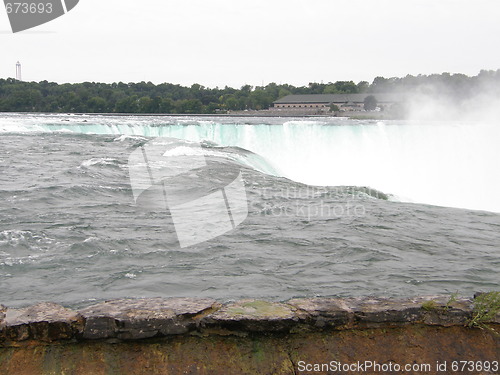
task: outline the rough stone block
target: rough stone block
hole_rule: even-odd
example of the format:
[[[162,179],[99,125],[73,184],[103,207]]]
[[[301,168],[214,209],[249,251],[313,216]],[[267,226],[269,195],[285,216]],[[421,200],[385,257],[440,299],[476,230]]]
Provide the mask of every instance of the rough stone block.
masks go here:
[[[448,296],[424,296],[400,300],[392,299],[370,298],[354,298],[344,300],[354,313],[355,321],[361,323],[422,323],[433,325],[449,326],[454,325],[464,324],[470,316],[471,310],[471,303],[467,300],[456,300],[452,299]]]
[[[215,300],[207,299],[173,298],[169,299],[153,298],[151,299],[124,299],[109,301],[88,307],[80,311],[86,322],[82,337],[86,339],[102,339],[115,338],[127,340],[133,340],[186,333],[196,328],[198,319],[218,306]]]
[[[0,304],[0,324],[1,324],[5,317],[5,313],[7,308],[4,306]]]
[[[232,331],[251,332],[288,332],[294,324],[298,323],[299,319],[295,312],[295,308],[289,305],[281,303],[274,303],[250,299],[247,299],[226,305],[217,311],[203,318],[200,325],[205,328],[214,328]]]
[[[76,312],[54,303],[40,303],[25,308],[17,309],[8,309],[3,313],[5,317],[0,323],[0,338],[4,341],[17,341],[34,340],[51,342],[58,340],[72,339],[79,332],[83,331],[83,318]]]
[[[346,303],[343,299],[331,298],[317,298],[307,299],[293,299],[287,302],[290,305],[297,309],[297,314],[301,319],[308,323],[312,323],[316,328],[345,326],[351,324],[354,318],[354,314],[350,307]]]

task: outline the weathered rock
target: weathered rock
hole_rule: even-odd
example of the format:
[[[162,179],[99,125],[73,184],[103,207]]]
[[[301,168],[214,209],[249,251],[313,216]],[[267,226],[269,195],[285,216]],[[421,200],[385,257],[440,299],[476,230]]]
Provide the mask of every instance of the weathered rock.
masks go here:
[[[93,375],[99,374],[195,375],[234,375],[247,374],[270,375],[319,374],[421,374],[431,375],[452,374],[493,374],[499,371],[452,372],[451,363],[464,358],[477,364],[491,363],[499,358],[500,348],[500,337],[486,330],[472,329],[462,326],[448,327],[417,325],[404,325],[390,329],[383,327],[368,329],[353,329],[328,332],[320,331],[308,331],[289,334],[256,333],[245,337],[213,335],[179,335],[151,342],[131,341],[112,343],[106,341],[66,343],[62,345],[26,345],[0,349],[0,371],[1,375],[50,374]],[[423,369],[408,371],[376,371],[372,368],[365,371],[304,371],[303,364],[328,364],[332,361],[344,364],[353,364],[367,361],[380,366],[391,364],[429,365],[428,370]],[[446,371],[438,371],[436,363],[448,363]]]
[[[422,320],[422,311],[421,304],[413,301],[406,301],[372,298],[361,299],[356,298],[352,299],[347,299],[346,302],[354,314],[356,323],[402,323]]]
[[[371,298],[353,298],[344,300],[354,314],[355,322],[360,323],[382,323],[386,324],[411,323],[423,323],[431,325],[451,326],[466,323],[470,316],[471,310],[471,305],[469,300],[453,300],[446,296],[426,296],[403,300]]]
[[[246,299],[233,303],[224,306],[219,310],[203,318],[200,325],[205,328],[213,328],[231,331],[250,332],[288,332],[295,323],[299,321],[299,317],[295,314],[295,308],[289,305],[281,303],[274,303],[250,299]]]
[[[5,317],[5,313],[7,308],[4,306],[0,304],[0,325]]]
[[[170,298],[172,299],[154,298],[150,299],[123,299],[104,302],[79,311],[85,319],[85,326],[82,337],[86,339],[101,339],[116,338],[125,340],[130,339],[134,340],[169,335],[183,334],[195,329],[200,318],[218,306],[217,301],[209,299]]]
[[[297,309],[297,315],[303,320],[319,328],[326,327],[332,327],[345,326],[351,324],[354,319],[354,314],[350,307],[346,303],[343,299],[327,298],[317,298],[307,299],[293,299],[287,302],[290,305]]]
[[[428,325],[436,325],[445,326],[462,325],[467,324],[471,317],[473,309],[473,304],[471,300],[465,299],[452,299],[448,296],[443,296],[432,299],[431,297],[419,297],[415,299],[418,303],[424,300],[422,307],[425,312],[423,322]],[[432,303],[434,302],[435,306],[436,307],[432,308]],[[429,303],[431,304],[429,309]]]
[[[122,299],[100,303],[77,312],[52,303],[42,303],[22,309],[8,309],[0,304],[0,344],[13,345],[17,342],[30,340],[50,342],[58,340],[76,339],[81,340],[106,339],[135,340],[184,334],[196,331],[201,334],[232,335],[244,336],[251,333],[266,332],[270,333],[283,332],[295,333],[321,331],[325,329],[351,329],[407,326],[411,324],[433,326],[480,326],[471,322],[474,306],[474,301],[464,299],[458,300],[445,296],[431,296],[397,300],[374,298],[350,298],[346,299],[332,298],[294,299],[283,304],[249,299],[222,306],[212,299],[194,299],[184,298]],[[500,323],[500,313],[489,322],[481,318],[480,323]]]
[[[346,299],[332,298],[292,299],[286,303],[296,309],[294,313],[295,317],[318,328],[347,328],[359,325],[370,326],[380,324],[396,325],[410,323],[422,323],[432,325],[448,326],[465,324],[470,317],[472,309],[471,300],[456,300],[446,296],[428,296],[401,300],[378,298],[350,298]],[[214,315],[218,317],[222,317],[228,321],[244,321],[250,319],[243,314],[235,314],[232,306],[229,310],[234,316],[228,318],[225,307]],[[235,306],[236,310],[242,306]],[[243,301],[247,303],[253,301]]]
[[[0,324],[0,339],[3,341],[18,341],[33,340],[50,342],[58,340],[72,339],[77,333],[82,331],[83,327],[83,318],[76,312],[54,303],[39,303],[35,305],[20,309],[7,309],[3,320]]]

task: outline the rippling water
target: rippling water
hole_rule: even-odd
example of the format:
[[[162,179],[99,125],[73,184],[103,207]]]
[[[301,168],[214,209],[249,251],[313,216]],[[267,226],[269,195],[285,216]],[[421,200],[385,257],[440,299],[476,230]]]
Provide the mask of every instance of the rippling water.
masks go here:
[[[498,194],[487,194],[498,187],[498,175],[494,169],[484,176],[480,173],[498,161],[498,152],[487,142],[475,154],[463,147],[485,139],[494,143],[499,132],[488,125],[478,125],[475,135],[468,124],[436,125],[437,139],[449,139],[443,150],[432,148],[436,141],[426,142],[431,126],[332,119],[220,119],[196,118],[1,115],[0,124],[0,302],[15,307],[46,299],[74,306],[97,300],[122,297],[176,296],[213,297],[222,300],[251,297],[281,300],[299,296],[398,296],[457,292],[470,296],[474,291],[498,289],[500,258],[500,216],[497,212]],[[174,187],[189,197],[233,179],[241,170],[245,183],[249,215],[236,229],[214,239],[185,248],[180,246],[171,217],[166,211],[137,206],[130,183],[128,163],[130,154],[158,135],[203,142],[203,148],[210,171],[206,176],[201,169],[176,180]],[[432,175],[435,192],[412,195],[414,181],[426,181]],[[428,152],[420,162],[428,165],[428,175],[404,172],[403,165],[422,174],[425,170],[414,156],[428,145]],[[459,168],[448,159],[450,153],[474,155]],[[446,190],[453,198],[448,206],[479,208],[483,211],[407,202],[413,201],[446,205]],[[372,174],[373,168],[393,158],[392,176],[385,167]],[[176,151],[188,150],[193,143],[177,140]],[[451,181],[445,166],[463,171]],[[346,157],[351,148],[353,165]],[[429,165],[429,158],[436,158],[434,165]],[[413,138],[413,150],[407,150]],[[360,167],[364,158],[368,166]]]

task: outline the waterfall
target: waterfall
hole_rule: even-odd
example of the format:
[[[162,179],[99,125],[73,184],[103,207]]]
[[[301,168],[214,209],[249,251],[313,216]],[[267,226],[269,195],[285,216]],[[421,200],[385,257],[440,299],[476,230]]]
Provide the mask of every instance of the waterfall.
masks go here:
[[[152,137],[164,136],[194,141],[208,140],[224,146],[237,146],[253,152],[263,157],[276,167],[284,177],[311,185],[350,185],[367,186],[394,195],[396,199],[419,203],[500,212],[500,173],[498,168],[500,137],[500,126],[489,123],[433,122],[417,123],[359,121],[334,119],[277,119],[207,118],[121,117],[87,116],[85,124],[80,116],[66,116],[70,121],[62,122],[59,116],[47,117],[35,116],[28,119],[20,119],[12,117],[2,118],[0,122],[0,131],[13,131],[5,121],[22,123],[24,131],[30,127],[37,131],[57,131],[93,134],[118,134]]]

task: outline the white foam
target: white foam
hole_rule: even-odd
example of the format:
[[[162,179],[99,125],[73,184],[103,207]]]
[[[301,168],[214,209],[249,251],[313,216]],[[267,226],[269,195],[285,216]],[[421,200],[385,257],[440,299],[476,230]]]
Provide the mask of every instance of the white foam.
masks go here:
[[[342,119],[251,119],[252,124],[237,124],[239,120],[230,118],[218,119],[158,117],[87,116],[88,123],[64,124],[61,120],[71,116],[40,116],[8,114],[0,116],[0,132],[74,131],[83,133],[118,134],[117,140],[124,140],[128,137],[166,137],[183,139],[195,142],[206,140],[225,146],[236,146],[249,150],[271,162],[285,177],[312,185],[349,185],[368,186],[407,201],[500,212],[500,175],[498,171],[500,128],[497,124],[474,122],[432,122],[407,124],[391,121],[353,121]],[[239,154],[207,149],[192,148],[184,145],[167,151],[173,156],[186,156],[199,154],[228,157],[250,166],[255,163]],[[93,159],[82,163],[83,167],[112,161]],[[176,142],[166,138],[166,145]]]
[[[122,135],[114,139],[115,142],[122,142],[128,140],[146,140],[147,138],[143,136],[136,136],[126,135]]]
[[[80,167],[87,168],[97,165],[116,165],[118,162],[118,160],[111,158],[92,158],[81,163]]]

